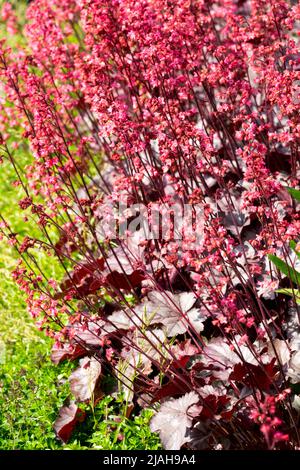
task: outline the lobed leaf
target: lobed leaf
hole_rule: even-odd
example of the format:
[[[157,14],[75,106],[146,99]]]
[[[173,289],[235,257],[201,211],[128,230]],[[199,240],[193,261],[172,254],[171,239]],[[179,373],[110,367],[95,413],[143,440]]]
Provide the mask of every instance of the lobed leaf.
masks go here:
[[[269,254],[268,256],[269,260],[275,264],[275,266],[293,282],[298,285],[300,285],[300,273],[286,263],[278,257],[275,255]]]

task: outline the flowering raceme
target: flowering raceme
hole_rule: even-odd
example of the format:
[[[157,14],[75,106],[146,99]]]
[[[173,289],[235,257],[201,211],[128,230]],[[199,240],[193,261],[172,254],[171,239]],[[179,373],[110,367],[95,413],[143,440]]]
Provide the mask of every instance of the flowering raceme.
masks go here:
[[[299,116],[299,5],[287,0],[92,0],[35,0],[27,9],[26,46],[16,52],[1,44],[2,91],[0,128],[3,153],[15,169],[25,194],[19,204],[30,224],[37,223],[42,236],[21,238],[4,219],[0,228],[21,255],[14,277],[27,296],[28,309],[42,329],[55,340],[51,357],[55,363],[80,358],[78,367],[70,376],[70,386],[76,402],[62,409],[55,426],[58,437],[67,440],[76,422],[85,418],[76,404],[103,397],[101,385],[106,376],[114,377],[126,399],[136,408],[154,406],[157,411],[151,422],[151,430],[159,432],[165,448],[178,449],[183,445],[192,449],[299,449],[299,395],[300,376],[299,347],[300,341],[299,308],[296,299],[277,292],[279,288],[298,289],[300,277],[281,274],[267,255],[276,255],[295,270],[299,264],[299,204],[287,190],[299,186],[300,163],[299,154],[300,121]],[[51,280],[40,266],[37,254],[40,249],[57,260],[65,276]],[[22,145],[28,147],[33,158],[30,165],[22,169],[13,135],[22,130]]]

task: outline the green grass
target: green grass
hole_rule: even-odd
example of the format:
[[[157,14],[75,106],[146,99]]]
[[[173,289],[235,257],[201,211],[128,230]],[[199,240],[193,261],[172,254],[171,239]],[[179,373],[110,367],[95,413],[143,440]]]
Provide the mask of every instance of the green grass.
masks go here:
[[[94,408],[90,405],[84,405],[88,416],[85,422],[79,425],[68,444],[64,445],[57,439],[53,430],[53,424],[59,409],[70,397],[68,377],[77,364],[65,363],[58,366],[51,363],[50,354],[52,341],[37,329],[27,312],[23,296],[11,277],[11,272],[16,264],[16,252],[4,241],[0,241],[0,449],[90,449],[160,449],[158,435],[151,434],[148,424],[152,412],[146,409],[138,416],[126,417],[126,405],[120,400],[107,396]],[[10,163],[6,162],[0,166],[0,211],[9,221],[15,231],[23,235],[28,232],[28,225],[23,220],[23,214],[16,203],[22,196],[22,189],[11,186],[16,177]],[[39,260],[49,276],[56,276],[59,268],[48,259],[42,251],[39,255]],[[22,167],[28,163],[28,150],[23,144],[17,151],[17,160]],[[9,38],[10,44],[13,48],[18,42],[18,38]],[[18,5],[19,12],[25,9],[21,2],[13,2]],[[37,233],[32,225],[29,235],[34,237]],[[3,25],[0,24],[0,37],[3,36]],[[15,140],[21,139],[16,133]],[[4,1],[0,0],[0,8]]]

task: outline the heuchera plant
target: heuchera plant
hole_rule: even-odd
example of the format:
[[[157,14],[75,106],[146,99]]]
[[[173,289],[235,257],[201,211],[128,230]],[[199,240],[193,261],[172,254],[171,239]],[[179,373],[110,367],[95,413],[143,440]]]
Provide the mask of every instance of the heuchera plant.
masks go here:
[[[25,195],[19,203],[30,226],[35,222],[40,226],[41,238],[20,237],[2,218],[1,230],[20,253],[20,262],[13,276],[26,294],[28,307],[38,326],[54,339],[52,361],[80,360],[69,381],[76,402],[63,408],[55,425],[58,436],[66,441],[77,421],[84,419],[79,403],[102,398],[108,377],[115,377],[126,400],[136,408],[153,406],[156,410],[150,429],[159,432],[165,449],[268,449],[299,449],[300,318],[299,304],[281,290],[299,290],[299,278],[291,274],[300,270],[298,253],[289,244],[300,240],[299,200],[292,198],[291,189],[298,189],[300,172],[299,149],[300,126],[299,111],[299,32],[300,10],[298,2],[282,0],[45,0],[34,0],[27,9],[26,46],[14,52],[2,42],[0,62],[2,80],[0,132],[3,157],[13,164]],[[49,279],[39,263],[38,250],[43,250],[61,266],[65,278]],[[33,163],[24,170],[18,161],[17,145],[29,147]],[[288,273],[280,271],[276,258],[291,267]],[[21,143],[12,140],[16,132],[22,133]]]

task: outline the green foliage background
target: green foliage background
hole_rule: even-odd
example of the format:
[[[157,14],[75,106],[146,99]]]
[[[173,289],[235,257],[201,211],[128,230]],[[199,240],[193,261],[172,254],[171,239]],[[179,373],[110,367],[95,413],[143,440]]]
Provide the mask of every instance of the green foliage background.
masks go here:
[[[94,408],[90,405],[86,405],[87,419],[76,431],[68,445],[64,445],[56,439],[52,426],[59,409],[70,395],[67,379],[71,371],[76,365],[69,363],[56,366],[51,363],[50,358],[51,340],[38,330],[27,313],[23,296],[11,277],[11,272],[16,264],[16,252],[4,241],[0,241],[0,449],[122,449],[158,449],[160,445],[157,435],[151,434],[148,425],[152,412],[148,410],[130,419],[126,418],[126,406],[122,401],[108,396]],[[15,179],[14,170],[8,162],[0,166],[0,211],[10,222],[14,230],[22,234],[28,233],[28,225],[23,222],[23,215],[16,202],[22,197],[22,190],[11,185]],[[13,37],[7,36],[4,24],[0,24],[0,37],[6,37],[8,43],[13,48],[24,42],[21,34]],[[28,148],[22,144],[15,152],[15,156],[20,166],[25,166],[29,160]],[[24,22],[26,1],[12,1],[20,19],[20,23]],[[57,267],[49,262],[45,253],[40,253],[40,261],[47,269],[47,275],[52,276]],[[12,139],[20,141],[21,136],[16,134]],[[34,227],[29,235],[34,236]],[[0,0],[0,9],[4,2]]]

